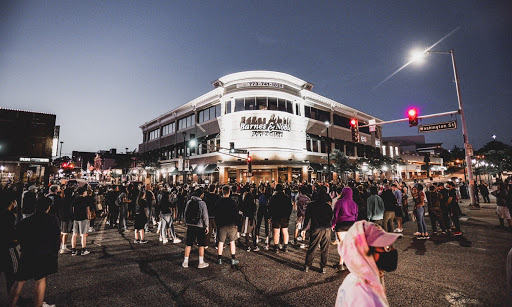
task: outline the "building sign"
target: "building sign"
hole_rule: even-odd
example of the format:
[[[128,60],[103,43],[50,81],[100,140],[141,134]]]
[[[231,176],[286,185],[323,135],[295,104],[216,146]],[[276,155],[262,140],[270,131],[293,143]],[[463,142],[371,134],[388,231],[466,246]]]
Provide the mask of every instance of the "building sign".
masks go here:
[[[264,137],[268,136],[275,137],[283,137],[283,132],[291,132],[291,122],[290,118],[282,118],[278,116],[272,115],[269,118],[265,117],[260,117],[256,116],[250,117],[245,117],[245,116],[241,118],[240,127],[240,131],[252,131],[251,137]]]
[[[363,142],[367,142],[367,140],[368,140],[366,136],[360,136],[360,141]]]
[[[30,158],[20,157],[19,160],[21,162],[31,162],[48,163],[49,161],[49,159],[47,158]]]
[[[452,130],[457,128],[457,121],[451,121],[447,122],[433,124],[425,125],[419,125],[418,128],[418,132],[427,132],[443,130]]]
[[[284,84],[273,82],[243,82],[245,83],[240,83],[236,84],[236,88],[256,87],[268,87],[275,88],[284,89]]]

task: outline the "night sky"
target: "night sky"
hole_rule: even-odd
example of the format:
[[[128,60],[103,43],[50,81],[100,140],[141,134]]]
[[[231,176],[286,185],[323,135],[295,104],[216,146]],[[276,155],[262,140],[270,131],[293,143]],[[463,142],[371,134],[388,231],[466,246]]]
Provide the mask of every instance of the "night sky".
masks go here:
[[[455,29],[461,27],[431,50],[454,51],[461,82],[461,91],[468,124],[470,141],[476,149],[491,141],[494,133],[497,140],[510,144],[512,140],[512,2],[508,1],[129,1],[118,1],[3,1],[0,5],[0,107],[55,113],[64,143],[63,154],[68,154],[73,150],[92,151],[115,148],[122,152],[135,149],[142,140],[140,125],[213,89],[211,82],[227,74],[248,70],[272,70],[287,73],[314,84],[314,92],[386,120],[404,118],[408,106],[417,106],[421,115],[456,110],[457,100],[450,55],[427,55],[424,65],[410,65],[385,82],[379,84],[408,61],[411,49],[428,47]],[[445,148],[463,147],[461,128],[452,131],[426,133],[427,142],[443,142]],[[398,123],[384,127],[384,136],[409,135],[417,134],[417,128],[409,128],[407,123]],[[452,120],[446,117],[421,121],[420,124]]]

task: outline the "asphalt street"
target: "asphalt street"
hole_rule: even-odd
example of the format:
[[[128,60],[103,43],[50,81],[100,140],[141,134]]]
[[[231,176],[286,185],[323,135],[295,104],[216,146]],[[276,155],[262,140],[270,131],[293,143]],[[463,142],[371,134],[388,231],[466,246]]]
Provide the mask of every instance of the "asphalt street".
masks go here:
[[[108,229],[102,220],[97,231],[88,236],[90,255],[82,256],[60,255],[59,260],[59,273],[49,276],[45,301],[61,306],[333,306],[338,289],[348,272],[338,272],[330,266],[325,275],[319,272],[319,255],[315,260],[313,269],[306,273],[302,271],[306,251],[292,246],[288,252],[276,254],[270,251],[248,252],[243,248],[237,249],[238,266],[233,267],[228,264],[216,265],[216,248],[210,247],[206,252],[206,261],[210,263],[210,268],[198,269],[197,249],[193,247],[189,269],[182,268],[184,243],[162,245],[155,233],[147,234],[148,244],[133,244],[133,231],[122,234],[113,229]],[[502,306],[512,304],[505,299],[506,287],[505,258],[512,245],[512,233],[494,227],[497,223],[494,204],[483,204],[481,210],[469,210],[466,202],[460,206],[466,215],[461,224],[465,235],[458,237],[434,236],[429,240],[417,240],[412,235],[416,230],[416,224],[412,222],[404,223],[404,237],[396,243],[399,253],[399,263],[397,271],[384,275],[389,302],[393,306]],[[26,283],[19,306],[32,306],[32,291],[33,281]],[[5,281],[3,276],[0,280],[0,305],[6,305]],[[338,259],[336,249],[331,245],[329,264],[334,265]],[[179,238],[184,238],[186,228],[180,224],[176,227]],[[225,248],[224,255],[227,259],[229,252]],[[430,221],[427,217],[427,225],[430,230]]]

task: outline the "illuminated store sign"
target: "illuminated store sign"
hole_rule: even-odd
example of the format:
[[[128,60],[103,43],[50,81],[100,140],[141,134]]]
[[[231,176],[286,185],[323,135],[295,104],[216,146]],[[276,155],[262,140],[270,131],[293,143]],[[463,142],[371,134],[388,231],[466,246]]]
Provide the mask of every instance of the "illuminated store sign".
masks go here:
[[[278,116],[272,115],[268,119],[265,117],[260,117],[256,116],[250,117],[242,117],[240,124],[240,131],[252,131],[252,137],[270,136],[275,137],[283,137],[283,132],[291,132],[291,120],[288,118],[282,118]]]
[[[236,88],[256,87],[266,87],[279,88],[283,89],[285,87],[284,84],[273,82],[243,82],[245,83],[240,83],[236,84]]]

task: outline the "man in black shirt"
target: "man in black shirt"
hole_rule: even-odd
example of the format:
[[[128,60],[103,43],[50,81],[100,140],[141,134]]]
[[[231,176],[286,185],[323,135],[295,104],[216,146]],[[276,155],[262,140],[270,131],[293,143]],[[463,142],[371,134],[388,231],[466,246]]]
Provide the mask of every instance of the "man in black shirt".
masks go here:
[[[209,231],[207,235],[206,236],[206,242],[207,246],[204,248],[207,248],[210,242],[212,234],[214,235],[215,240],[217,240],[216,236],[217,228],[217,227],[215,223],[215,206],[220,197],[216,194],[216,187],[213,183],[209,187],[208,192],[205,193],[204,200],[206,204],[208,212],[209,218]]]
[[[76,245],[76,240],[79,233],[81,237],[81,244],[82,248],[81,255],[86,255],[90,253],[86,248],[86,241],[88,232],[90,211],[86,198],[88,192],[82,187],[77,188],[77,194],[74,199],[72,204],[73,212],[73,225],[72,248],[72,256],[77,256]]]
[[[289,239],[288,227],[289,223],[290,216],[292,212],[293,206],[290,198],[283,191],[283,187],[281,184],[277,184],[275,188],[276,194],[272,196],[269,202],[269,208],[271,217],[274,236],[274,250],[277,254],[279,252],[279,248],[280,230],[281,229],[283,236],[283,252],[286,252]]]
[[[230,197],[230,187],[226,185],[222,189],[223,197],[218,199],[216,203],[214,212],[216,225],[218,230],[218,258],[217,263],[222,265],[222,257],[225,239],[228,238],[230,246],[231,256],[231,264],[234,265],[238,264],[238,260],[235,259],[236,247],[235,242],[237,235],[237,228],[238,210],[236,202]]]
[[[5,192],[0,192],[0,274],[4,273],[6,281],[7,291],[7,296],[14,283],[14,278],[19,258],[16,247],[15,232],[15,227],[16,217],[14,213],[14,209],[17,205],[16,194],[12,192],[3,191]]]
[[[35,212],[37,203],[37,187],[33,185],[29,187],[27,191],[23,193],[22,198],[21,206],[21,210],[23,218],[27,218]]]
[[[321,187],[318,192],[318,199],[308,204],[305,215],[304,225],[308,225],[309,221],[311,224],[309,225],[310,237],[310,242],[306,257],[304,270],[307,272],[312,265],[314,257],[314,253],[318,245],[320,245],[321,253],[321,260],[320,267],[322,273],[325,273],[325,268],[327,264],[330,243],[331,231],[331,226],[333,214],[332,208],[329,202],[331,199],[327,193],[325,188]]]
[[[458,236],[462,235],[462,232],[460,227],[459,216],[460,206],[459,208],[456,192],[455,185],[452,181],[448,182],[448,197],[449,197],[447,202],[450,216],[456,228],[452,235]]]
[[[35,306],[42,306],[46,287],[46,276],[57,272],[58,260],[58,254],[60,238],[60,228],[56,217],[47,213],[51,206],[51,201],[47,198],[42,197],[38,203],[38,211],[18,224],[16,232],[16,237],[21,246],[21,256],[19,265],[19,269],[15,277],[16,281],[11,290],[9,301],[10,306],[16,306],[16,305],[25,282],[30,279],[35,279],[34,294],[34,300]]]

